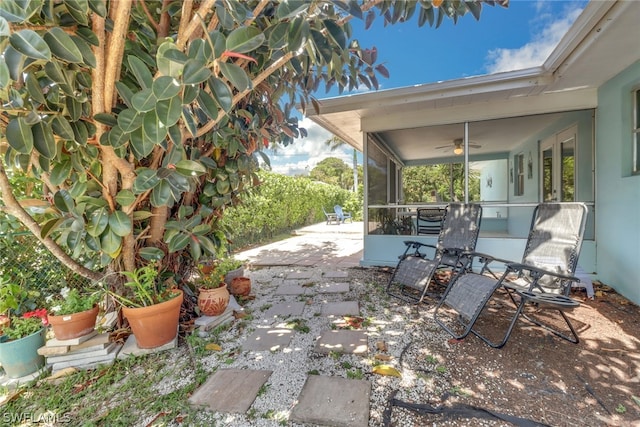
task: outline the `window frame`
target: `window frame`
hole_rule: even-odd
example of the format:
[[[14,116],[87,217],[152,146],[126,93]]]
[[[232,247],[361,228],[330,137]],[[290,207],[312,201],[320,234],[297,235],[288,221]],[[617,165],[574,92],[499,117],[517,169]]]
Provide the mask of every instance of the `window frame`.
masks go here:
[[[632,135],[633,165],[633,174],[640,175],[640,85],[636,85],[632,90],[632,127],[631,131]]]

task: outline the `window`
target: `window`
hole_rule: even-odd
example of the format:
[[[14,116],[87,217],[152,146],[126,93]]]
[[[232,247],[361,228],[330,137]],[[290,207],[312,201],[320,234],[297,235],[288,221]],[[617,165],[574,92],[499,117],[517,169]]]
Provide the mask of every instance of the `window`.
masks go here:
[[[633,145],[634,173],[640,174],[640,88],[635,88],[633,92],[633,136]]]
[[[525,169],[524,154],[520,154],[514,156],[514,180],[515,178],[514,186],[514,196],[520,196],[524,195],[524,189]]]

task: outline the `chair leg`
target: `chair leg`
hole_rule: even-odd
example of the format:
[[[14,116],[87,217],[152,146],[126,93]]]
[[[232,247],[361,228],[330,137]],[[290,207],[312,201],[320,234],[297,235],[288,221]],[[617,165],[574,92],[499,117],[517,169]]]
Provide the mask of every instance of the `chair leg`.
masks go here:
[[[579,339],[577,333],[575,329],[568,318],[565,313],[562,309],[556,309],[560,314],[564,320],[571,333],[571,335],[566,334],[552,327],[529,315],[525,313],[522,314],[525,319],[547,330],[555,335],[559,337],[575,344],[579,343]]]

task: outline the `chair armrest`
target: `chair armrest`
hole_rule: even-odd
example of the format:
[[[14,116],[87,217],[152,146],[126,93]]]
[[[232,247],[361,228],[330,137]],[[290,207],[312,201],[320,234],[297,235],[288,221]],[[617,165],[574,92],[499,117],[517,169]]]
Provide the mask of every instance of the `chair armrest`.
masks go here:
[[[580,282],[579,277],[571,276],[547,270],[537,267],[525,264],[519,263],[508,263],[508,268],[513,271],[517,271],[519,272],[524,270],[537,273],[541,276],[548,275],[558,278],[574,282]]]
[[[415,241],[404,241],[404,244],[409,247],[415,248],[417,249],[424,246],[427,247],[434,248],[432,249],[436,249],[438,248],[434,245],[424,243]]]

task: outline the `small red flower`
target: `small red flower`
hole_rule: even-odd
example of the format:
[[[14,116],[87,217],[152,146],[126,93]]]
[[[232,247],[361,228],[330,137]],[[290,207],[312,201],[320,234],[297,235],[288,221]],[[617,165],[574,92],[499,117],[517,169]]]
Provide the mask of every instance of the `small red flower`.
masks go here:
[[[41,309],[36,309],[36,310],[24,313],[22,317],[25,318],[39,317],[41,320],[44,326],[48,326],[49,323],[48,320],[47,310],[43,308]]]

